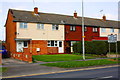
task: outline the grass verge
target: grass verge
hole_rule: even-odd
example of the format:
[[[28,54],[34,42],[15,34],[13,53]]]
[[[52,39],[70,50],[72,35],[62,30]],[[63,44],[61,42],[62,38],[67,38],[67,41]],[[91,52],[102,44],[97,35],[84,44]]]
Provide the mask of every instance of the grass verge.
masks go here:
[[[113,61],[108,59],[103,59],[99,60],[95,60],[83,61],[76,61],[62,62],[54,63],[40,64],[42,65],[54,67],[67,68],[75,68],[82,67],[95,66],[102,65],[113,64],[117,64],[118,62],[117,61]]]
[[[48,62],[61,61],[65,61],[78,60],[82,60],[82,58],[83,60],[82,55],[66,54],[58,54],[54,55],[33,55],[33,59],[36,61],[41,61]],[[93,59],[95,57],[91,57],[90,56],[86,57],[86,59]]]
[[[0,72],[3,72],[7,71],[8,68],[4,67],[0,67]]]

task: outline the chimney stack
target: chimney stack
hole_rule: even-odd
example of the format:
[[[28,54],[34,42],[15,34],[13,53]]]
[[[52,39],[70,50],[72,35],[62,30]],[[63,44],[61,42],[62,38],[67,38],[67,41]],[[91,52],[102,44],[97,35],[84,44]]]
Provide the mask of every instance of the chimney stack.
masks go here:
[[[74,17],[77,18],[77,12],[75,10],[74,15]]]
[[[38,14],[38,8],[36,6],[34,9],[34,13],[37,14]]]
[[[104,14],[103,17],[102,17],[105,22],[106,20],[106,16]]]

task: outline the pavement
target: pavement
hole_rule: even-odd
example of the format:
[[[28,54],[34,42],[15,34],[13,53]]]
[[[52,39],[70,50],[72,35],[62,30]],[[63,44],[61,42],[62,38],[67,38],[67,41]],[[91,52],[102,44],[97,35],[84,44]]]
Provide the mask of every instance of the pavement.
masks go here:
[[[2,62],[3,65],[0,67],[6,67],[9,69],[7,71],[2,73],[2,77],[14,76],[23,75],[31,74],[38,73],[44,73],[53,72],[65,70],[67,69],[55,67],[51,67],[43,66],[39,64],[33,63],[29,63],[21,61],[14,59],[10,58],[8,59],[3,59]],[[40,62],[43,63],[45,62]]]
[[[0,67],[6,67],[9,69],[7,71],[2,73],[2,77],[6,78],[4,77],[15,76],[25,75],[32,74],[47,73],[56,72],[69,70],[73,70],[71,69],[65,68],[51,67],[41,65],[39,64],[52,63],[54,62],[42,62],[42,61],[35,63],[29,63],[14,59],[10,58],[6,59],[3,59],[2,61],[3,65]],[[100,59],[106,59],[104,58],[97,58]],[[87,59],[90,60],[96,60],[94,59]],[[84,61],[82,60],[75,60],[78,61]],[[63,61],[56,61],[59,62],[65,62]]]

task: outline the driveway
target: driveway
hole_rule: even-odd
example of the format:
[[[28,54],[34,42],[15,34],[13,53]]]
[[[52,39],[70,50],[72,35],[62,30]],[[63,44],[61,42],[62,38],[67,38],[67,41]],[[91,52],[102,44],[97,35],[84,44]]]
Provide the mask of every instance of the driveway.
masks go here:
[[[1,66],[6,67],[8,67],[8,70],[6,72],[2,73],[2,77],[14,76],[25,75],[39,73],[44,73],[53,72],[65,70],[67,69],[55,67],[51,67],[43,66],[39,64],[31,63],[32,64],[25,62],[21,61],[10,58],[8,59],[3,59],[2,62],[3,60],[3,65]],[[41,63],[43,63],[42,61]]]

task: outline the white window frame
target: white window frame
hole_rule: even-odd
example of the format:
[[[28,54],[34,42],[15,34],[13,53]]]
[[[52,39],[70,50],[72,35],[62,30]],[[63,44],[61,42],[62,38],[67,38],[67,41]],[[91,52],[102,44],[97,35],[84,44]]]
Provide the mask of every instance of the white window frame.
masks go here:
[[[58,47],[58,41],[50,40],[49,40],[47,44],[48,44],[48,47]],[[53,41],[53,46],[52,44]]]
[[[70,31],[76,31],[76,26],[70,26]]]
[[[55,24],[52,24],[52,30],[59,30],[59,25]]]
[[[44,28],[44,24],[39,24],[38,22],[37,27],[37,29],[43,30]]]
[[[98,32],[98,28],[97,27],[93,27],[93,32]]]
[[[101,32],[106,32],[106,28],[101,28]]]
[[[28,23],[20,22],[19,24],[20,28],[25,29],[28,27],[27,24]]]

